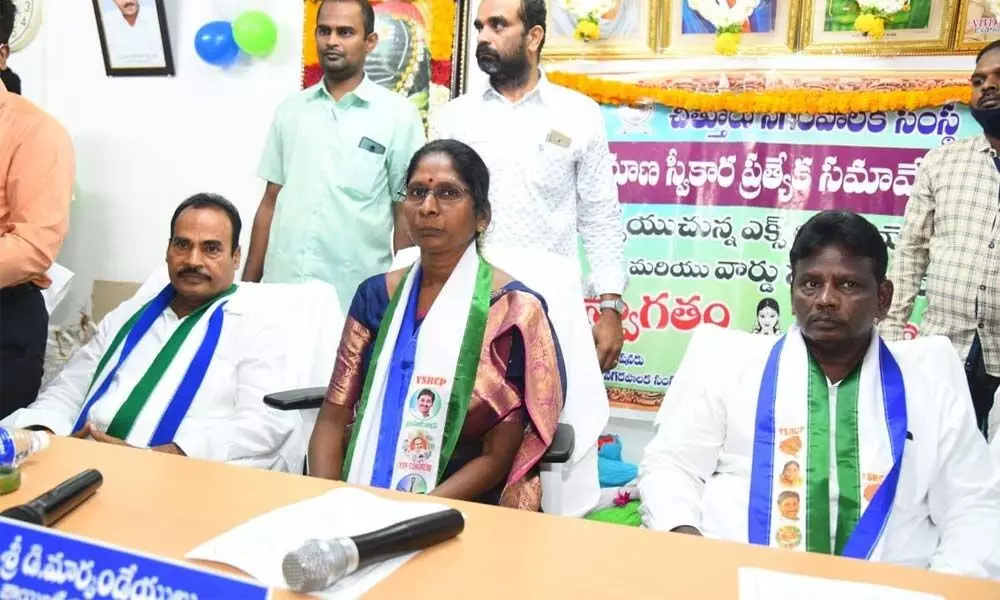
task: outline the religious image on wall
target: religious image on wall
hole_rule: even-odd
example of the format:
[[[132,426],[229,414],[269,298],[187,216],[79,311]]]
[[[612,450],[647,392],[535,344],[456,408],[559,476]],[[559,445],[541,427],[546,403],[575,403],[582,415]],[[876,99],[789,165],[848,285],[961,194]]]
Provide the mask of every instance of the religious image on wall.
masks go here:
[[[957,26],[955,50],[977,50],[992,41],[1000,38],[1000,0],[962,0]]]
[[[958,0],[804,0],[802,12],[802,48],[808,51],[838,53],[877,54],[883,55],[937,53],[949,50],[955,25]]]
[[[667,5],[669,29],[661,43],[668,54],[715,53],[730,55],[740,53],[763,54],[792,52],[795,47],[798,22],[797,10],[800,4],[795,0],[675,0]]]
[[[365,71],[374,82],[409,98],[420,111],[425,120],[429,109],[447,102],[451,97],[451,69],[449,60],[444,72],[435,71],[431,55],[432,3],[424,0],[389,0],[382,2],[373,2],[378,43],[366,60]],[[315,32],[318,4],[315,0],[305,0],[306,6],[303,34],[303,88],[316,84],[322,79],[323,73],[319,63],[315,41]],[[447,48],[452,43],[448,39]]]
[[[717,26],[716,15],[727,14],[736,5],[730,6],[729,0],[682,0],[681,4],[682,26],[681,30],[683,34],[716,33]],[[747,6],[743,12],[749,12],[749,16],[738,26],[740,33],[768,33],[774,30],[776,23],[776,0],[736,0],[739,4]]]
[[[637,411],[656,411],[673,378],[693,330],[704,323],[772,336],[782,335],[795,321],[791,312],[789,248],[799,227],[818,210],[845,209],[861,213],[878,227],[892,253],[900,234],[903,211],[926,151],[981,131],[964,106],[948,105],[920,110],[831,115],[700,112],[664,107],[603,107],[626,229],[626,260],[629,279],[623,323],[625,344],[619,365],[604,376],[612,407]],[[919,297],[906,336],[916,336],[926,302]],[[596,324],[599,314],[596,299],[587,300],[588,312]]]
[[[652,56],[659,20],[658,5],[650,0],[548,0],[548,20],[544,52],[546,57],[567,59],[591,57],[615,57],[619,58]]]

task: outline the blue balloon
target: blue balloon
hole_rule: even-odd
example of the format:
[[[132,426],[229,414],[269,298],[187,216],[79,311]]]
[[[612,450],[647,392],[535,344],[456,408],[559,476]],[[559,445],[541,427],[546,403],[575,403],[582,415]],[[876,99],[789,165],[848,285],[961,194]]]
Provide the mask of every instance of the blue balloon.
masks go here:
[[[198,30],[195,40],[195,48],[197,53],[205,62],[217,66],[226,66],[232,64],[238,56],[240,51],[233,34],[232,23],[225,21],[214,21],[206,24]]]

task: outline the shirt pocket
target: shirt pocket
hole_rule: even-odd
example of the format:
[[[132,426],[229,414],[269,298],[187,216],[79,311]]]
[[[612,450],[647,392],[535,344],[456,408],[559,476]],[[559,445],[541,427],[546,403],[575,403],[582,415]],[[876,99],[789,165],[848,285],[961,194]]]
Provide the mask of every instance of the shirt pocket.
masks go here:
[[[533,183],[541,196],[542,201],[554,208],[570,200],[575,201],[576,155],[572,147],[564,147],[544,141],[532,152],[525,153],[524,159],[532,163],[524,170],[534,173]]]
[[[346,183],[345,188],[351,196],[360,201],[369,201],[377,199],[387,185],[386,160],[386,152],[378,153],[356,147],[352,153],[352,158],[348,161],[349,169],[345,176]],[[389,190],[390,195],[401,190]]]
[[[928,483],[920,469],[921,459],[920,454],[922,449],[920,444],[911,439],[905,439],[903,458],[896,490],[893,502],[893,509],[910,515],[927,512],[926,499],[928,491]]]

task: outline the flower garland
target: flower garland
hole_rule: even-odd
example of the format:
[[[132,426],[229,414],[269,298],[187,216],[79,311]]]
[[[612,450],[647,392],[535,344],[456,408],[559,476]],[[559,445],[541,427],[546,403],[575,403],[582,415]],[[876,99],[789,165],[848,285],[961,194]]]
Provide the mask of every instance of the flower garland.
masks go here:
[[[855,29],[867,37],[878,40],[884,36],[885,30],[885,24],[891,17],[900,12],[907,12],[910,8],[910,0],[857,0],[860,12],[854,23]]]
[[[731,3],[727,0],[687,0],[688,6],[712,24],[716,29],[715,51],[721,55],[731,56],[736,54],[747,21],[760,4],[761,0],[736,0]]]
[[[429,29],[431,61],[431,82],[435,84],[450,88],[452,83],[452,57],[454,50],[454,38],[456,26],[456,0],[430,0],[431,21]]]
[[[615,8],[616,0],[560,0],[561,7],[578,22],[573,33],[576,39],[586,42],[600,39],[600,17]]]
[[[601,79],[583,75],[560,73],[546,73],[550,81],[585,94],[602,104],[615,105],[643,105],[651,102],[692,111],[773,114],[777,113],[796,114],[841,114],[918,109],[943,105],[952,102],[968,103],[970,98],[969,86],[957,86],[901,91],[876,91],[868,92],[800,89],[782,90],[770,92],[708,93],[644,86],[632,83]]]

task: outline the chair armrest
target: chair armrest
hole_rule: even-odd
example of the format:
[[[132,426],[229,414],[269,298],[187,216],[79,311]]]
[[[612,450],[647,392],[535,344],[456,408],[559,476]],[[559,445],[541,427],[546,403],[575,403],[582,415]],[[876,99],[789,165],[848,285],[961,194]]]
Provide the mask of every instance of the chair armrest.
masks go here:
[[[269,394],[264,397],[264,403],[273,408],[286,411],[295,410],[317,409],[321,407],[326,395],[327,387],[316,387],[309,388],[290,390]]]
[[[575,447],[575,431],[571,425],[564,423],[559,423],[556,430],[551,444],[541,459],[540,463],[551,464],[561,464],[569,462]]]

